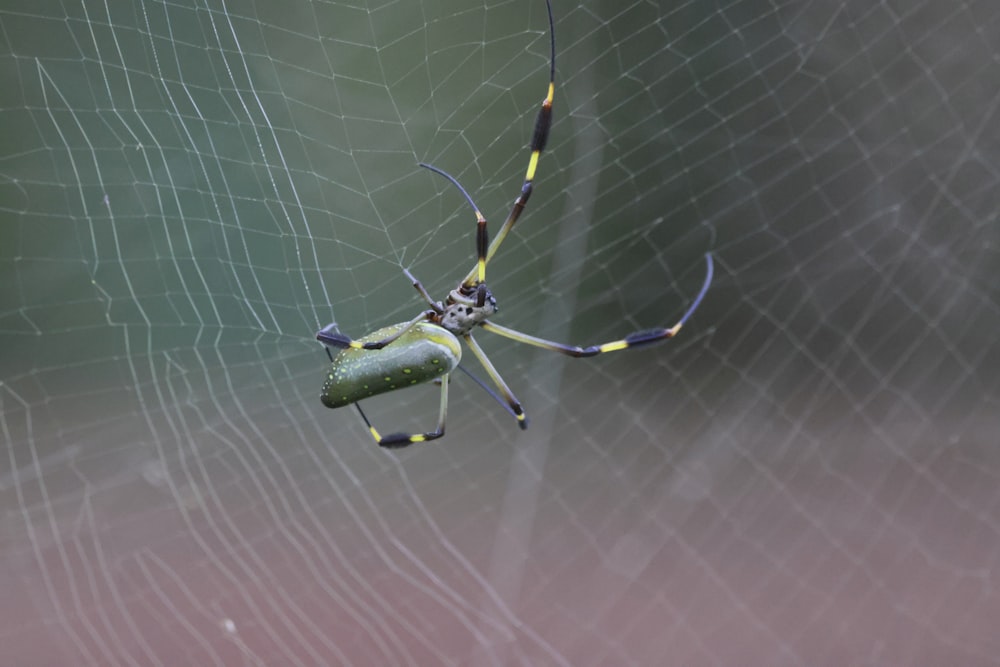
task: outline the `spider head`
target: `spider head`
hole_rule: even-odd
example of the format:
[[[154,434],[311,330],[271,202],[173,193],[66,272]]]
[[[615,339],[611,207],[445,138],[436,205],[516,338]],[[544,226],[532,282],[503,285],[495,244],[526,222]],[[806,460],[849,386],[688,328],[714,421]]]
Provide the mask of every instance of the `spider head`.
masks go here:
[[[495,298],[484,283],[468,286],[462,285],[450,292],[444,304],[444,310],[439,316],[438,324],[455,335],[464,335],[497,312],[498,309]]]

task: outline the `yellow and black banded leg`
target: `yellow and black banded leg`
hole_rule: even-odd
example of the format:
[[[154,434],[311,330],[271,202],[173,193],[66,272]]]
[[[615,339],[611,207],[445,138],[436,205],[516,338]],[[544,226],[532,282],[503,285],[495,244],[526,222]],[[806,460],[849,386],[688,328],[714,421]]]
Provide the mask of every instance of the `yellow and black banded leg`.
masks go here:
[[[671,338],[675,336],[681,327],[680,323],[669,329],[657,329],[630,334],[622,339],[602,344],[583,347],[568,345],[540,338],[486,321],[480,325],[483,329],[492,333],[526,344],[578,358],[594,356],[603,353],[633,348]]]
[[[428,310],[421,313],[401,327],[391,335],[381,340],[364,342],[353,339],[336,330],[336,323],[331,323],[316,333],[316,339],[327,345],[340,349],[351,348],[357,349],[376,350],[381,349],[392,343],[418,323],[429,320],[434,311]]]
[[[500,375],[471,334],[467,333],[463,337],[465,341],[483,367],[509,407],[519,426],[522,430],[528,427],[528,420],[519,401],[513,394]]]
[[[446,178],[460,191],[474,211],[477,221],[476,247],[477,251],[477,263],[473,271],[463,284],[467,286],[485,283],[486,257],[488,242],[487,220],[478,208],[471,197],[461,184],[452,175],[441,169],[426,163],[419,163],[420,166],[436,173]],[[482,295],[485,299],[485,291]],[[484,304],[479,302],[480,307]]]
[[[493,257],[525,208],[532,193],[539,157],[546,147],[552,123],[552,109],[555,87],[555,49],[554,22],[550,0],[545,0],[548,15],[550,40],[550,74],[547,92],[536,117],[530,148],[531,152],[524,182],[508,216],[485,253],[485,259],[472,269],[463,282],[464,285],[473,285],[476,276]]]
[[[517,418],[516,414],[504,398],[498,395],[491,387],[462,365],[458,365],[457,369],[464,373],[492,398],[507,412],[513,417]]]
[[[519,342],[574,357],[589,357],[604,353],[638,347],[654,343],[674,337],[699,306],[711,283],[714,270],[711,254],[706,254],[707,271],[703,285],[692,304],[673,327],[656,329],[629,334],[621,339],[598,345],[584,347],[568,345],[544,339],[520,332],[488,321],[483,322],[479,325],[485,330]]]
[[[441,387],[441,394],[438,424],[437,429],[431,432],[415,434],[394,433],[383,436],[374,428],[358,402],[354,404],[376,442],[381,447],[393,449],[403,448],[415,443],[430,441],[442,437],[445,431],[445,423],[447,410],[449,375],[444,375],[439,380]]]

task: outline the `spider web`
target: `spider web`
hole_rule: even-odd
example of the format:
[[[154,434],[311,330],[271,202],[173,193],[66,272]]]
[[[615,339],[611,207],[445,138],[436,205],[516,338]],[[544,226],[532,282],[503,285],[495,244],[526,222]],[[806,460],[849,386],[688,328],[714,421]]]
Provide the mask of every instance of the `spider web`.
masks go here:
[[[674,342],[638,351],[573,361],[481,334],[480,340],[533,419],[526,433],[467,378],[455,376],[445,439],[390,453],[375,447],[354,411],[327,411],[317,400],[326,358],[312,334],[331,320],[352,336],[412,317],[422,305],[402,273],[411,269],[438,298],[473,265],[474,219],[455,189],[415,164],[430,161],[462,180],[496,229],[521,184],[534,113],[546,87],[548,43],[543,2],[104,1],[55,3],[5,2],[0,14],[4,100],[0,179],[0,508],[0,641],[8,664],[139,665],[516,664],[997,664],[1000,548],[1000,374],[997,195],[1000,11],[995,2],[555,3],[558,70],[554,129],[527,212],[488,271],[504,325],[561,341],[589,345],[676,321],[702,283],[705,251],[716,258],[715,280],[703,305]],[[381,431],[432,428],[438,392],[427,386],[367,402]]]

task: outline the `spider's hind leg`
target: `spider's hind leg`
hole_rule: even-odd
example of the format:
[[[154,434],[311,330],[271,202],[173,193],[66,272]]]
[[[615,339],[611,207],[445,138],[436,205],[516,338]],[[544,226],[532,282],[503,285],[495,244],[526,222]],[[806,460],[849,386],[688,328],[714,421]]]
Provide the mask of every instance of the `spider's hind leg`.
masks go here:
[[[439,438],[444,435],[447,410],[449,374],[440,378],[441,393],[438,424],[437,430],[429,432],[416,434],[394,433],[383,436],[374,428],[358,402],[354,404],[372,436],[380,447],[392,449],[403,448],[418,442],[425,442]]]

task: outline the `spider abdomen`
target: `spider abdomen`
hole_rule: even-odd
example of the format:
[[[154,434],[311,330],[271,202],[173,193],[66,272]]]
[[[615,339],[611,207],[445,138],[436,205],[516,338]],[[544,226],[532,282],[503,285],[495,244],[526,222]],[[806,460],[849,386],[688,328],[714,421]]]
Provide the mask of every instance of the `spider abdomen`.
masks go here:
[[[457,338],[442,327],[426,322],[419,322],[386,347],[376,350],[349,348],[341,349],[335,354],[322,388],[321,401],[326,407],[336,408],[352,404],[375,395],[431,381],[451,372],[461,360],[461,347]],[[357,340],[361,343],[379,341],[398,333],[408,323],[403,323],[382,328]]]

